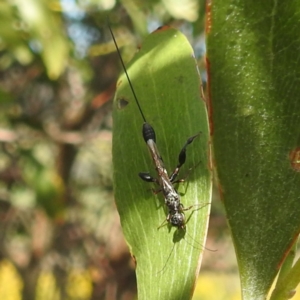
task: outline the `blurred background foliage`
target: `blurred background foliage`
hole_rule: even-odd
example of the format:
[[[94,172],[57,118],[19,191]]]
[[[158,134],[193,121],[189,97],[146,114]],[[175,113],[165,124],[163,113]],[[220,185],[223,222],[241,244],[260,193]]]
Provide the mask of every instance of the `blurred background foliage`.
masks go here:
[[[77,0],[48,1],[44,0],[2,0],[0,4],[0,223],[0,299],[136,299],[136,287],[133,262],[123,239],[113,196],[111,154],[111,110],[116,81],[121,68],[107,26],[108,15],[126,63],[133,56],[143,37],[164,23],[179,28],[188,37],[195,50],[195,54],[205,83],[204,60],[205,47],[204,40],[205,0],[154,0],[145,2],[140,0]],[[238,280],[234,256],[219,202],[213,208],[207,248],[222,250],[217,253],[205,253],[203,271],[218,270],[218,275],[206,277],[205,273],[200,279],[202,288],[196,288],[195,299],[222,299],[218,296],[214,298],[216,284],[224,287],[223,299],[239,299]],[[222,275],[225,271],[227,280]]]

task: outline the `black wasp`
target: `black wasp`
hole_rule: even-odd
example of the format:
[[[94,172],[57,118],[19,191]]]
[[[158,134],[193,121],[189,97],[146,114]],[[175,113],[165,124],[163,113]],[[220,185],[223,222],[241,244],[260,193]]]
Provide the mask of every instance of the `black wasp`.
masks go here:
[[[169,176],[157,147],[156,142],[156,135],[152,126],[147,122],[139,103],[127,71],[110,25],[107,24],[113,39],[116,48],[126,76],[137,105],[142,117],[144,121],[142,129],[143,137],[149,150],[157,172],[158,177],[156,178],[152,177],[149,172],[140,172],[139,175],[141,179],[147,182],[154,182],[159,186],[159,190],[156,192],[163,192],[165,203],[168,209],[168,213],[166,221],[173,226],[179,228],[184,229],[186,224],[185,219],[184,211],[191,209],[195,205],[185,208],[181,202],[180,196],[174,187],[175,183],[183,182],[183,179],[177,180],[176,179],[182,166],[186,160],[186,150],[188,145],[192,143],[195,138],[199,136],[199,133],[189,138],[179,153],[178,164],[170,176]]]

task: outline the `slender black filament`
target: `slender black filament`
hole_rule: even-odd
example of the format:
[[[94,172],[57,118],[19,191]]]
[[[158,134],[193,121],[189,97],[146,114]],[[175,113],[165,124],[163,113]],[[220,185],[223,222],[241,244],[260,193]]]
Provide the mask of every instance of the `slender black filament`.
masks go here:
[[[118,46],[111,28],[109,21],[107,21],[108,25],[108,27],[112,36],[115,46],[123,68],[128,81],[133,94],[138,107],[143,119],[145,123],[147,123],[146,119],[143,113],[140,105],[136,95],[132,84],[128,74],[123,60]]]

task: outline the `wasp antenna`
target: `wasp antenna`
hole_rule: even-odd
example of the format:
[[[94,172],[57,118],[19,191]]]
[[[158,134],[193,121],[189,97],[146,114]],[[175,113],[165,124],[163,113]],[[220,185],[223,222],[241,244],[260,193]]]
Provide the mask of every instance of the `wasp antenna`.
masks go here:
[[[126,68],[123,60],[118,46],[114,35],[108,19],[107,20],[108,27],[114,42],[116,49],[122,65],[124,71],[127,78],[129,84],[134,97],[140,112],[145,123],[147,123],[144,115],[140,105],[134,89],[132,83],[130,79]]]
[[[157,271],[157,275],[161,273],[163,273],[167,266],[173,252],[175,247],[175,243],[174,243],[172,248],[168,256],[163,268],[158,272]]]
[[[193,247],[194,248],[199,250],[203,250],[203,249],[211,252],[215,252],[218,250],[216,249],[211,249],[206,247],[194,239],[191,234],[190,234],[186,231],[187,236],[195,243],[201,248],[196,247],[191,243],[184,237],[183,238],[189,246]]]

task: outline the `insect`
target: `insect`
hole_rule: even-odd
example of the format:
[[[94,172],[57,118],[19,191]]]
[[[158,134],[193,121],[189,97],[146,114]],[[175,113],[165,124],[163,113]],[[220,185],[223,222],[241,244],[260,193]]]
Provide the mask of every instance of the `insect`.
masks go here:
[[[170,225],[178,228],[179,229],[184,229],[186,224],[184,212],[192,208],[194,205],[185,208],[181,202],[180,196],[174,186],[174,184],[185,181],[182,179],[176,180],[179,173],[180,169],[186,160],[186,154],[187,146],[193,142],[195,138],[201,134],[199,133],[187,139],[178,156],[178,163],[174,171],[169,175],[164,165],[163,160],[158,150],[156,142],[156,134],[154,128],[147,122],[137,97],[123,60],[120,51],[109,23],[108,22],[108,27],[112,36],[120,60],[134,98],[144,122],[142,128],[143,137],[146,143],[155,166],[158,177],[156,178],[152,177],[149,172],[141,172],[138,174],[141,179],[147,182],[151,182],[157,184],[160,188],[154,193],[162,192],[164,197],[165,204],[168,210],[167,218],[159,228],[167,221]]]

